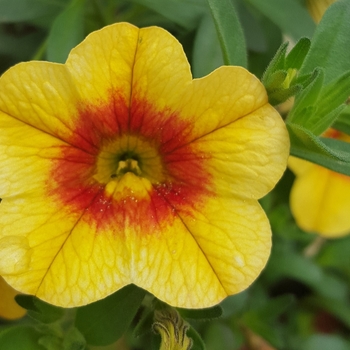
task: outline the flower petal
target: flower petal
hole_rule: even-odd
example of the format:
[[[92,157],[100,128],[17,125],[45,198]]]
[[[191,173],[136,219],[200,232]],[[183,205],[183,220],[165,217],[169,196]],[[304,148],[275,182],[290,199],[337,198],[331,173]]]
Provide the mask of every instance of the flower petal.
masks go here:
[[[2,131],[0,134],[0,161],[2,165],[0,176],[0,192],[2,197],[13,196],[20,194],[30,193],[36,190],[41,190],[49,175],[47,171],[52,158],[62,153],[61,147],[66,146],[64,142],[27,124],[0,111],[0,122]]]
[[[31,246],[36,245],[33,249],[36,263],[20,278],[27,283],[20,286],[24,291],[32,293],[47,301],[58,305],[71,306],[83,305],[94,300],[102,298],[129,283],[133,283],[148,290],[164,301],[176,306],[192,308],[214,305],[228,295],[239,292],[250,285],[265,265],[270,251],[270,238],[271,234],[267,218],[258,204],[254,201],[229,200],[215,198],[196,208],[181,207],[177,210],[173,207],[171,200],[150,190],[149,197],[143,199],[145,204],[141,207],[136,201],[129,198],[125,199],[126,204],[113,211],[114,220],[101,228],[97,225],[92,226],[85,214],[69,230],[63,231],[53,217],[33,234],[28,235]],[[167,221],[158,218],[152,219],[151,226],[147,219],[159,215],[161,205],[163,211],[167,212]],[[9,283],[18,282],[18,276],[6,276]],[[37,216],[31,216],[31,220],[35,221]],[[68,216],[65,221],[72,222]],[[22,235],[27,230],[22,229]]]
[[[77,108],[78,96],[67,70],[63,65],[45,62],[29,62],[16,65],[3,74],[0,79],[0,111],[15,119],[56,137],[66,140],[67,136],[71,135],[74,123],[77,113]]]
[[[288,160],[288,166],[296,176],[301,176],[309,171],[313,168],[314,164],[305,160],[291,156],[290,156]]]
[[[226,126],[239,119],[247,116],[251,113],[256,111],[261,107],[269,103],[266,91],[263,85],[257,78],[242,67],[224,66],[217,69],[209,75],[199,79],[194,79],[192,85],[183,100],[183,108],[182,112],[185,118],[195,118],[195,130],[196,138],[210,133],[216,130]]]
[[[236,195],[240,197],[255,199],[261,198],[273,188],[282,175],[285,169],[285,163],[289,153],[288,135],[284,123],[277,112],[269,105],[265,105],[254,112],[230,124],[220,128],[195,141],[192,146],[199,150],[195,153],[209,155],[206,163],[206,168],[213,177],[215,184],[214,192],[224,196]]]
[[[0,303],[0,317],[8,319],[15,319],[20,318],[24,316],[27,311],[21,307],[15,302],[14,298],[18,293],[12,287],[7,284],[0,275],[0,296],[1,294]]]
[[[108,26],[92,33],[79,45],[72,50],[66,62],[66,66],[70,73],[74,84],[82,100],[97,105],[106,103],[113,95],[116,99],[122,99],[128,108],[130,100],[135,56],[139,39],[139,28],[127,23],[119,23],[114,25]]]
[[[350,221],[349,217],[350,207],[350,178],[344,175],[333,172],[325,168],[312,164],[308,171],[301,176],[298,176],[295,181],[291,192],[290,203],[293,214],[299,226],[303,229],[310,232],[315,232],[326,237],[340,237],[350,232]]]
[[[190,69],[186,56],[179,42],[164,29],[156,27],[149,27],[140,29],[139,37],[133,69],[132,98],[132,103],[135,101],[146,100],[160,111],[169,108],[176,112],[184,92],[192,80]]]

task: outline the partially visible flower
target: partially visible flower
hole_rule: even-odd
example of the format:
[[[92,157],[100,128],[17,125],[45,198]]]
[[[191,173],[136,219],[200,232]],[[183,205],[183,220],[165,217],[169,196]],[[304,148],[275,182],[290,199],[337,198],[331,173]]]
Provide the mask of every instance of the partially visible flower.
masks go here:
[[[311,16],[317,24],[321,21],[322,17],[329,6],[337,0],[307,0],[307,7]]]
[[[14,298],[19,292],[16,291],[4,281],[4,280],[0,275],[0,318],[11,319],[11,320],[20,318],[24,316],[26,312],[26,310],[19,306],[16,302]]]
[[[176,309],[172,308],[167,308],[169,309],[156,310],[154,317],[153,330],[161,336],[161,341],[160,350],[187,350],[191,349],[193,344],[192,339],[188,337],[186,333],[189,328],[189,326],[181,317]]]
[[[273,188],[285,169],[289,151],[289,139],[284,123],[278,113],[268,103],[266,91],[258,79],[241,67],[222,67],[206,77],[192,80],[188,63],[180,44],[168,32],[156,27],[139,29],[126,23],[110,26],[93,33],[80,45],[72,51],[65,65],[42,62],[19,63],[0,78],[0,198],[0,262],[0,272],[11,285],[25,293],[33,294],[53,304],[68,307],[86,304],[102,298],[131,283],[139,285],[170,305],[191,308],[202,308],[218,303],[226,296],[239,292],[251,284],[265,265],[270,252],[271,234],[269,223],[257,200]]]
[[[296,178],[291,191],[290,202],[291,209],[297,223],[303,230],[320,234],[322,236],[332,238],[343,236],[350,233],[350,177],[330,170],[321,166],[294,157],[290,157],[289,166],[296,176]],[[338,139],[343,141],[350,142],[350,136],[333,129],[329,129],[324,136]]]

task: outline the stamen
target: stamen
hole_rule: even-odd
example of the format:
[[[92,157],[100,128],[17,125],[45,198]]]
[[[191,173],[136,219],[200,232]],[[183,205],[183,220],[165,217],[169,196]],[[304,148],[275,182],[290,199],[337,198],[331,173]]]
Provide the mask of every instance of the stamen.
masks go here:
[[[141,174],[141,170],[138,164],[138,161],[134,159],[127,159],[125,160],[120,160],[118,164],[118,167],[115,174],[114,172],[111,176],[111,178],[114,178],[125,174],[128,172],[132,172],[136,175],[140,176]]]

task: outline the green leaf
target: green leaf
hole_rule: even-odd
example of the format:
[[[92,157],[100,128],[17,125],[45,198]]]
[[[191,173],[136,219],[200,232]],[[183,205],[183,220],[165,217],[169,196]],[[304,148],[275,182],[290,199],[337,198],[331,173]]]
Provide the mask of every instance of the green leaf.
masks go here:
[[[132,0],[132,2],[145,6],[160,14],[171,21],[175,23],[188,30],[193,30],[198,24],[201,18],[206,11],[206,9],[202,1],[195,1],[187,2],[189,1],[169,0],[166,1],[162,0]]]
[[[223,300],[220,304],[223,310],[223,314],[222,317],[225,318],[230,318],[231,316],[240,314],[244,308],[245,308],[249,298],[248,295],[248,291],[244,291],[237,294],[229,296]]]
[[[271,92],[268,91],[269,103],[273,105],[277,105],[285,101],[289,98],[295,95],[301,91],[302,87],[301,85],[295,85],[288,88],[286,89],[282,89]]]
[[[235,10],[231,1],[229,0],[207,0],[212,14],[223,54],[223,60],[226,65],[235,65],[247,67],[247,54],[244,33]]]
[[[290,295],[284,295],[271,299],[262,307],[256,310],[252,310],[259,318],[265,322],[273,321],[273,320],[277,318],[289,308],[290,308],[295,301],[295,300],[294,296]]]
[[[272,75],[277,71],[282,70],[284,70],[285,66],[285,60],[288,43],[286,42],[282,44],[279,48],[271,61],[268,66],[262,77],[262,81],[266,88],[268,85]]]
[[[223,58],[221,49],[216,30],[211,14],[207,14],[203,16],[197,29],[193,47],[193,55],[192,62],[193,76],[196,78],[202,77],[208,74],[217,68],[223,65]]]
[[[246,326],[253,331],[261,336],[274,346],[278,348],[283,348],[283,342],[280,334],[278,330],[274,328],[274,323],[279,316],[292,306],[292,304],[294,301],[294,297],[290,295],[283,295],[274,299],[268,300],[263,306],[258,308],[252,309],[243,315],[243,321]]]
[[[15,298],[17,303],[24,308],[28,310],[28,315],[34,319],[41,322],[46,323],[50,323],[54,322],[63,317],[64,313],[65,313],[65,309],[49,304],[41,300],[34,296],[30,295],[17,295]]]
[[[327,311],[343,322],[347,327],[350,327],[350,305],[348,301],[349,300],[337,300],[331,297],[327,298],[328,297],[313,297],[308,300],[313,304],[313,305],[317,307]]]
[[[161,345],[161,339],[160,335],[155,333],[151,333],[151,350],[159,350]]]
[[[325,71],[325,82],[329,82],[338,77],[346,71],[350,70],[350,34],[350,2],[347,0],[340,0],[331,5],[323,17],[317,28],[314,36],[312,40],[311,46],[308,54],[301,69],[301,73],[304,74],[311,72],[317,67],[322,67]]]
[[[134,285],[129,285],[104,299],[77,309],[76,320],[75,326],[83,335],[88,343],[92,345],[108,345],[120,338],[130,325],[141,304],[146,292]]]
[[[208,350],[230,349],[230,345],[235,344],[235,341],[232,330],[228,325],[221,323],[217,322],[213,322],[207,325],[206,331],[203,335],[203,339],[206,346]]]
[[[318,108],[316,112],[317,116],[323,116],[317,119],[315,118],[313,126],[311,123],[308,129],[316,135],[319,135],[326,131],[334,122],[340,114],[344,109],[345,105],[343,104],[331,111],[327,114],[324,115],[323,113],[319,112]]]
[[[50,31],[47,44],[47,59],[53,62],[64,63],[66,60],[71,49],[81,42],[84,38],[84,12],[85,0],[73,0],[71,3],[55,20]]]
[[[10,32],[7,32],[4,28],[0,26],[0,54],[5,54],[14,58],[19,61],[29,60],[34,54],[37,49],[45,38],[44,36],[44,32],[37,30],[32,33],[28,33],[25,27],[20,32],[15,34]]]
[[[62,348],[62,340],[59,336],[51,334],[46,334],[39,338],[38,344],[39,343],[42,346],[47,350],[61,350]]]
[[[265,32],[266,30],[266,23],[261,23],[267,21],[266,18],[262,18],[256,15],[256,13],[252,13],[251,9],[248,9],[246,5],[243,1],[237,1],[234,3],[237,9],[239,18],[241,22],[243,29],[246,42],[248,50],[252,51],[256,53],[268,53],[269,47],[269,41],[273,40],[273,37],[277,34],[269,30],[267,31],[270,35],[267,36]],[[281,40],[278,40],[278,48]],[[278,49],[276,48],[273,53]],[[273,55],[269,55],[269,59],[270,57]]]
[[[296,96],[294,104],[288,116],[287,121],[304,126],[308,121],[312,115],[310,112],[317,109],[317,105],[316,103],[320,95],[322,89],[324,78],[324,74],[322,69],[317,69],[314,73],[314,78],[310,84]],[[306,113],[308,107],[312,107],[309,109],[309,113]]]
[[[255,333],[259,335],[269,343],[280,350],[284,344],[283,339],[278,329],[275,327],[267,323],[262,319],[255,315],[250,314],[243,317],[243,321],[246,326]]]
[[[345,339],[338,335],[324,334],[313,334],[301,345],[300,343],[300,350],[321,350],[325,349],[330,350],[346,350],[350,349],[350,342],[345,340]]]
[[[294,105],[288,116],[288,121],[298,124],[307,129],[315,135],[320,135],[331,126],[346,106],[344,103],[350,94],[350,71],[346,72],[335,80],[323,87],[323,72],[321,69],[318,76],[296,97]]]
[[[84,350],[86,347],[86,341],[85,339],[79,331],[74,327],[72,327],[65,335],[63,341],[63,349],[61,350]]]
[[[192,339],[193,343],[191,349],[192,350],[206,350],[206,347],[204,342],[202,338],[196,330],[192,327],[191,326],[187,332],[187,336]]]
[[[347,71],[336,79],[330,83],[325,86],[322,90],[319,100],[317,103],[317,110],[320,115],[326,115],[337,109],[342,105],[342,109],[345,108],[345,103],[350,94],[350,71]],[[319,132],[320,133],[327,129],[324,129]],[[314,131],[317,135],[318,132]],[[339,113],[342,111],[340,109]]]
[[[297,40],[304,36],[311,37],[315,29],[315,25],[312,20],[306,9],[300,2],[293,0],[245,0],[248,2],[281,28],[285,33],[290,35],[293,39]]]
[[[35,301],[36,297],[31,295],[26,295],[18,294],[20,295],[16,295],[15,298],[16,302],[23,308],[29,311],[29,310],[31,311],[40,312],[40,311],[36,305],[34,299]]]
[[[59,12],[63,10],[69,0],[58,0],[54,1],[48,0],[0,0],[0,23],[22,22],[27,21],[41,17],[48,16],[56,16]]]
[[[342,111],[340,115],[333,126],[336,129],[344,132],[345,133],[350,135],[350,105],[346,105],[346,106]]]
[[[204,320],[204,321],[218,318],[222,316],[223,310],[221,306],[217,305],[209,308],[199,309],[189,309],[177,308],[177,309],[183,318],[189,319]]]
[[[148,333],[152,332],[152,326],[154,322],[154,310],[144,309],[134,329],[133,334],[136,338],[144,335]]]
[[[303,37],[286,57],[288,42],[286,42],[281,45],[268,66],[262,77],[262,81],[268,93],[269,101],[272,105],[277,105],[285,101],[289,98],[299,93],[304,88],[313,83],[316,77],[317,76],[311,74],[297,78],[298,69],[301,65],[310,45],[310,41]],[[294,110],[295,108],[296,102],[294,105]]]
[[[327,243],[322,250],[317,260],[320,265],[333,268],[341,269],[345,269],[349,274],[350,270],[350,236],[348,236],[336,240],[332,240]]]
[[[303,256],[289,248],[275,246],[268,265],[268,270],[274,275],[273,278],[277,279],[288,277],[299,281],[308,286],[318,293],[321,296],[327,298],[332,298],[341,302],[345,301],[347,298],[347,287],[346,282],[343,281],[329,273],[327,273],[317,264],[313,261]]]
[[[313,72],[305,75],[300,75],[296,76],[293,80],[293,85],[301,85],[303,88],[304,89],[309,85],[318,77],[320,73],[320,69],[315,69]]]
[[[287,77],[288,74],[287,71],[283,70],[278,70],[274,72],[269,76],[267,78],[265,87],[269,90],[273,91],[280,88]]]
[[[33,326],[25,325],[18,326],[13,326],[3,330],[0,333],[0,349],[7,350],[47,350],[39,344],[38,342],[42,334],[37,331]]]
[[[299,125],[293,124],[288,122],[287,125],[291,142],[291,155],[310,161],[335,171],[346,175],[350,175],[350,144],[348,143],[337,140],[325,138],[320,138],[310,132],[306,129]]]
[[[311,42],[308,38],[301,38],[286,57],[286,69],[294,68],[299,70],[301,67],[308,52],[310,48]]]
[[[243,25],[246,36],[247,44],[250,50],[249,55],[249,70],[258,77],[261,78],[266,70],[271,61],[271,57],[273,57],[278,50],[283,40],[282,34],[280,28],[277,26],[267,18],[258,13],[254,13],[255,19],[259,27],[258,32],[259,30],[260,35],[256,35],[255,33],[248,34],[247,27],[252,31],[251,25],[251,21],[248,21],[244,15],[242,16],[240,11],[240,17],[242,20]],[[251,41],[250,37],[254,37],[258,41],[260,36],[263,37],[262,42],[266,48],[264,51],[250,49],[251,45],[249,41]],[[251,12],[251,6],[248,4],[246,4],[247,9],[249,7]],[[240,1],[239,4],[243,4]],[[240,9],[240,5],[238,8]]]

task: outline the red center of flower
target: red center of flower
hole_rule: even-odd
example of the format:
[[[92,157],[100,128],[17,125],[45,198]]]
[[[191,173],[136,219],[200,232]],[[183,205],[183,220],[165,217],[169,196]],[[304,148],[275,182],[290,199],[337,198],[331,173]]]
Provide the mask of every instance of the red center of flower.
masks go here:
[[[96,225],[97,229],[112,228],[118,234],[125,226],[125,222],[134,223],[140,232],[151,233],[160,229],[164,223],[170,224],[175,216],[183,214],[190,215],[194,207],[198,209],[210,193],[211,175],[205,170],[205,161],[209,157],[191,142],[195,137],[191,121],[181,120],[176,112],[166,109],[158,111],[145,101],[133,101],[130,109],[123,99],[113,97],[110,103],[97,105],[85,105],[80,108],[79,117],[73,135],[66,141],[69,145],[62,148],[62,157],[53,161],[51,176],[49,183],[49,195],[55,198],[69,212],[90,225]],[[148,148],[157,152],[157,157],[150,157],[146,159],[144,155]],[[101,150],[109,147],[110,160],[105,160],[101,155]],[[99,159],[111,164],[99,171]],[[119,193],[108,191],[109,187],[119,188],[121,183],[123,190]],[[133,181],[142,187],[143,192],[133,190]],[[140,178],[146,179],[149,187],[142,185]],[[120,181],[113,187],[110,181]],[[104,172],[102,178],[99,173]],[[127,178],[122,177],[129,173]]]

